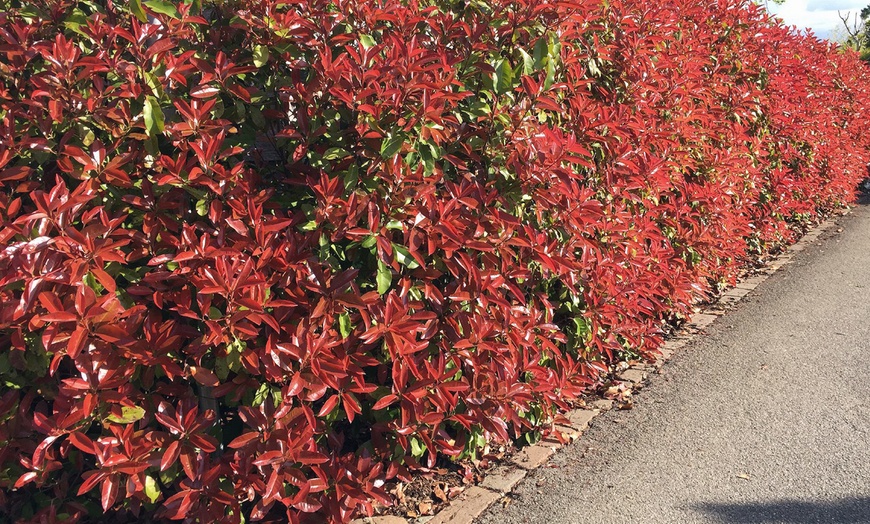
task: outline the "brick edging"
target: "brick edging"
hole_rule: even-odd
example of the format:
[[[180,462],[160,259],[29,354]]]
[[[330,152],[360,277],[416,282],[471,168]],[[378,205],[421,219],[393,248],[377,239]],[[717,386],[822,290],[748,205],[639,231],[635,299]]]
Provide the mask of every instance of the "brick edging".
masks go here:
[[[479,484],[468,488],[434,515],[408,519],[398,516],[389,515],[358,518],[350,524],[470,524],[493,504],[500,500],[532,471],[546,463],[563,446],[556,439],[547,438],[533,445],[523,448],[504,462],[490,469]],[[695,338],[704,334],[704,329],[729,310],[734,308],[742,299],[786,264],[790,263],[795,255],[817,240],[824,233],[835,226],[838,219],[851,213],[851,208],[842,213],[831,217],[809,231],[783,253],[770,261],[755,274],[746,278],[722,294],[717,301],[694,315],[689,323],[682,328],[685,333],[666,340],[660,348],[661,356],[653,363],[636,364],[615,375],[628,389],[634,389],[646,380],[648,373],[659,369],[679,350]],[[592,409],[575,408],[564,415],[567,421],[556,425],[556,430],[579,438],[593,419],[603,412],[611,409],[613,402],[609,400],[599,400],[592,403]],[[720,306],[717,310],[710,306]]]

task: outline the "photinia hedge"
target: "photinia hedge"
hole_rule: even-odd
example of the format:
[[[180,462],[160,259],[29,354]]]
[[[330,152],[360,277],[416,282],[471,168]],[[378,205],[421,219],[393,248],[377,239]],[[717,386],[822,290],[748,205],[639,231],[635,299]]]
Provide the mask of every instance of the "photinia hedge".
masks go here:
[[[0,465],[0,520],[15,522],[184,520],[190,522],[344,522],[390,500],[382,484],[444,458],[467,459],[489,442],[517,440],[540,429],[620,359],[654,356],[665,320],[688,315],[693,301],[730,279],[749,258],[791,238],[796,226],[851,200],[870,160],[870,136],[864,130],[870,104],[870,75],[854,54],[780,25],[750,1],[538,0],[0,0]]]

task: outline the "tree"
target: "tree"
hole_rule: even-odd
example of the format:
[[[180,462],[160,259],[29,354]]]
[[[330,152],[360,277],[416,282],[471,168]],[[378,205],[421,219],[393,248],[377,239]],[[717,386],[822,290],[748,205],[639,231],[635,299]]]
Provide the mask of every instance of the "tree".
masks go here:
[[[838,11],[838,15],[842,23],[846,33],[846,37],[843,43],[845,47],[856,50],[860,53],[862,60],[870,61],[870,24],[870,4],[858,13],[847,12],[844,14]]]

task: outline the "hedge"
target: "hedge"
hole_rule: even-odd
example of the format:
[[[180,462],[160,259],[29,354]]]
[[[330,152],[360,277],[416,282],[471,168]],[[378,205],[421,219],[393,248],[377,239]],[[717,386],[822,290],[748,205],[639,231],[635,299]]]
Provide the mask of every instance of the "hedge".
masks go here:
[[[440,461],[470,459],[489,442],[531,438],[621,359],[655,356],[665,322],[690,315],[693,301],[731,281],[745,262],[786,241],[818,214],[851,202],[870,158],[867,118],[870,78],[855,54],[771,20],[757,4],[736,0],[552,0],[186,0],[0,0],[0,317],[0,521],[45,523],[180,520],[191,522],[345,522],[391,500],[383,484]]]

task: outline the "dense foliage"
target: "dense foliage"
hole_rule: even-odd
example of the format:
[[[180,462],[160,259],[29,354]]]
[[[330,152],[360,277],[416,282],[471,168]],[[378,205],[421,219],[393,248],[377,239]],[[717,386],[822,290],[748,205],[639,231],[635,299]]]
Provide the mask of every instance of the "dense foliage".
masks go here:
[[[791,237],[792,226],[851,200],[868,162],[868,76],[856,56],[771,22],[756,5],[736,0],[611,1],[453,0],[130,0],[0,0],[0,381],[0,521],[183,519],[193,522],[346,520],[389,500],[382,483],[445,457],[471,457],[486,441],[517,439],[537,430],[619,358],[654,355],[663,321],[688,314],[692,301],[730,278],[747,258]]]

